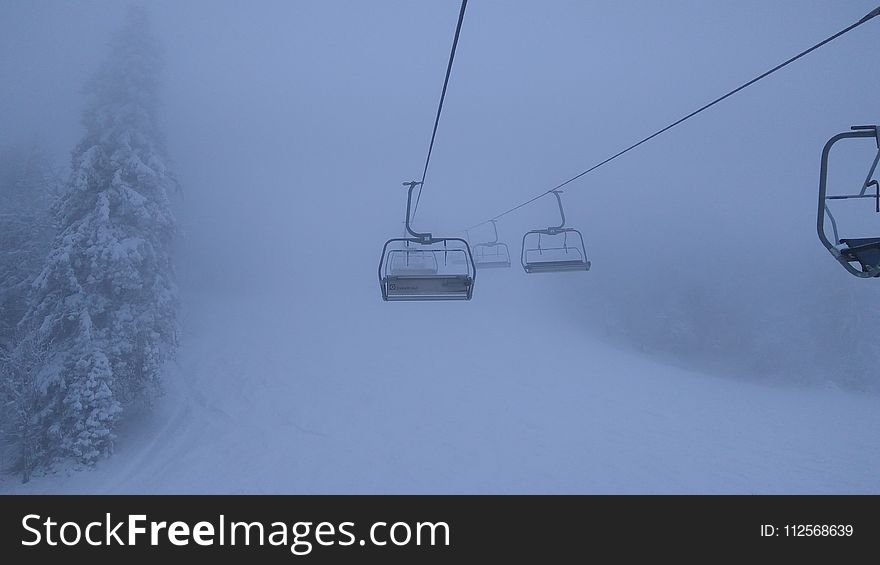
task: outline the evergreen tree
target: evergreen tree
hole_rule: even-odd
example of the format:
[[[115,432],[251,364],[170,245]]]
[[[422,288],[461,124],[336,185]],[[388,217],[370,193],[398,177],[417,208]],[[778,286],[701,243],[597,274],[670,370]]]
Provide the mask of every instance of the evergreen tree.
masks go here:
[[[40,387],[41,380],[39,374],[49,359],[48,344],[39,339],[35,332],[17,332],[14,341],[16,347],[0,351],[0,421],[5,451],[12,453],[12,468],[21,472],[23,482],[28,482],[32,471],[45,455],[48,446],[45,423],[50,422],[46,416],[52,412],[52,407],[45,405]]]
[[[27,298],[31,284],[41,269],[54,234],[51,206],[57,197],[61,187],[60,174],[55,169],[44,150],[37,145],[30,146],[16,145],[0,151],[0,350],[11,350],[16,326],[27,311]]]
[[[122,30],[112,39],[108,58],[88,85],[89,102],[83,117],[86,134],[73,152],[71,174],[66,191],[56,208],[59,230],[41,274],[35,279],[32,306],[24,323],[31,325],[44,343],[51,343],[51,359],[40,373],[44,429],[51,453],[76,457],[87,464],[113,449],[114,428],[123,407],[134,402],[149,402],[158,392],[163,364],[174,354],[178,336],[176,317],[177,295],[171,255],[176,226],[167,195],[177,184],[167,168],[157,117],[160,53],[143,10],[131,9]]]
[[[22,473],[23,481],[28,482],[32,470],[42,454],[44,446],[40,432],[40,397],[38,373],[47,360],[47,344],[39,342],[34,334],[23,331],[19,324],[27,309],[31,283],[40,272],[54,234],[52,204],[57,198],[62,184],[59,174],[43,149],[36,145],[15,145],[0,151],[0,439],[3,459],[13,461],[12,467]]]

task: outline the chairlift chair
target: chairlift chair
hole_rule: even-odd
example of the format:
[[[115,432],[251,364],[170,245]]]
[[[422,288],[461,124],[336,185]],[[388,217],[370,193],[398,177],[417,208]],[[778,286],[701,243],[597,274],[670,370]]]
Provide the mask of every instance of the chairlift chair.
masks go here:
[[[509,268],[511,265],[509,249],[506,243],[498,242],[498,234],[496,220],[490,220],[493,227],[494,237],[492,241],[474,244],[472,247],[474,257],[474,261],[477,268]]]
[[[393,301],[471,300],[473,293],[476,269],[468,242],[461,238],[438,238],[429,233],[414,232],[410,226],[410,214],[413,190],[420,182],[403,183],[408,186],[405,230],[411,237],[392,238],[385,242],[378,269],[379,282],[383,300]]]
[[[521,255],[521,263],[526,273],[544,273],[555,272],[588,271],[592,264],[587,258],[583,235],[577,229],[565,227],[566,221],[559,190],[551,191],[556,198],[561,218],[560,225],[526,232],[523,237]],[[543,245],[543,237],[550,237],[550,245]]]
[[[840,238],[837,222],[828,205],[829,200],[873,199],[876,212],[880,213],[880,183],[872,178],[880,160],[880,134],[876,125],[854,126],[850,130],[833,136],[824,146],[821,159],[817,224],[817,230],[820,241],[848,272],[860,278],[880,277],[880,237],[854,238]],[[840,140],[855,138],[873,138],[877,147],[877,153],[859,192],[855,194],[827,195],[828,160],[832,146]],[[833,241],[829,239],[825,229],[826,216],[830,220],[833,236]],[[869,193],[870,187],[874,187],[873,194]]]

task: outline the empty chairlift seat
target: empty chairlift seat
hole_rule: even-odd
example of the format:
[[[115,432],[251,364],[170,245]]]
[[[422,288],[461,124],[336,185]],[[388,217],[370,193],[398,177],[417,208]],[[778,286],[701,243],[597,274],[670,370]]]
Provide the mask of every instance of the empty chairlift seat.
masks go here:
[[[508,246],[504,243],[485,243],[475,244],[473,250],[475,264],[477,268],[509,268],[511,265],[509,250]]]
[[[470,300],[473,295],[476,271],[470,248],[466,240],[459,238],[436,238],[431,233],[415,233],[409,225],[412,190],[419,183],[403,183],[409,186],[407,201],[406,230],[412,237],[393,238],[386,241],[382,251],[378,271],[381,294],[384,301],[415,301]]]
[[[562,221],[560,225],[526,232],[522,238],[521,263],[525,273],[541,273],[583,271],[589,271],[591,264],[587,257],[583,236],[580,231],[573,228],[566,228],[564,212],[559,194],[562,191],[552,191],[557,200]]]
[[[837,221],[831,211],[828,202],[849,200],[866,201],[873,203],[874,212],[880,212],[880,183],[873,179],[880,157],[880,137],[876,124],[866,126],[853,126],[851,130],[834,136],[824,146],[821,158],[817,223],[817,230],[820,241],[848,272],[860,278],[871,278],[880,277],[880,237],[840,237]],[[877,149],[876,154],[859,191],[854,193],[836,194],[828,195],[828,165],[830,152],[833,145],[843,139],[872,139]],[[832,235],[830,239],[826,229],[826,217],[830,222]]]
[[[429,248],[418,251],[432,258],[431,262],[423,268],[418,269],[394,268],[405,260],[401,257],[408,251],[399,247],[415,243],[407,238],[400,238],[386,243],[380,268],[380,284],[383,300],[390,301],[452,300],[469,300],[472,296],[474,284],[474,267],[470,260],[466,241],[453,238],[433,239],[431,243],[422,244]]]
[[[591,263],[586,257],[582,234],[571,227],[558,231],[552,229],[544,230],[533,230],[524,234],[521,260],[524,270],[528,273],[562,272],[573,271],[586,271],[590,269]]]
[[[492,241],[474,244],[472,248],[474,261],[476,268],[480,269],[485,268],[509,268],[511,265],[509,249],[506,243],[499,242],[496,221],[490,220],[492,224],[494,233],[494,237]]]

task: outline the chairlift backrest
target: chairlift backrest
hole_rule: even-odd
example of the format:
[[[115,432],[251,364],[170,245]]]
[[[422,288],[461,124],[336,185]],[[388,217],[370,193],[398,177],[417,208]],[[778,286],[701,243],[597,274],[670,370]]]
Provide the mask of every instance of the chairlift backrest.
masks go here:
[[[420,249],[417,250],[407,249],[392,249],[389,253],[388,260],[391,274],[436,274],[439,269],[439,263],[434,253],[430,253]]]

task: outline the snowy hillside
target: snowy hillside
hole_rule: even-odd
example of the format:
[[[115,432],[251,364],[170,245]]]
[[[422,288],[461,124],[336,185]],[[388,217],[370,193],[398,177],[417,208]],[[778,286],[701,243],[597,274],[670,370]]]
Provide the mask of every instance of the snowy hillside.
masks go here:
[[[190,296],[180,367],[169,379],[169,391],[156,410],[122,432],[117,454],[92,471],[36,479],[24,487],[5,477],[4,492],[238,493],[605,493],[793,493],[880,493],[880,399],[829,388],[770,387],[676,369],[602,343],[571,327],[560,327],[551,314],[526,306],[535,281],[510,286],[511,273],[483,273],[476,299],[470,304],[382,304],[377,289],[362,284],[350,298],[317,282],[304,295],[321,304],[315,309],[294,293],[275,292],[245,298],[220,295]],[[357,316],[347,315],[357,301]]]

